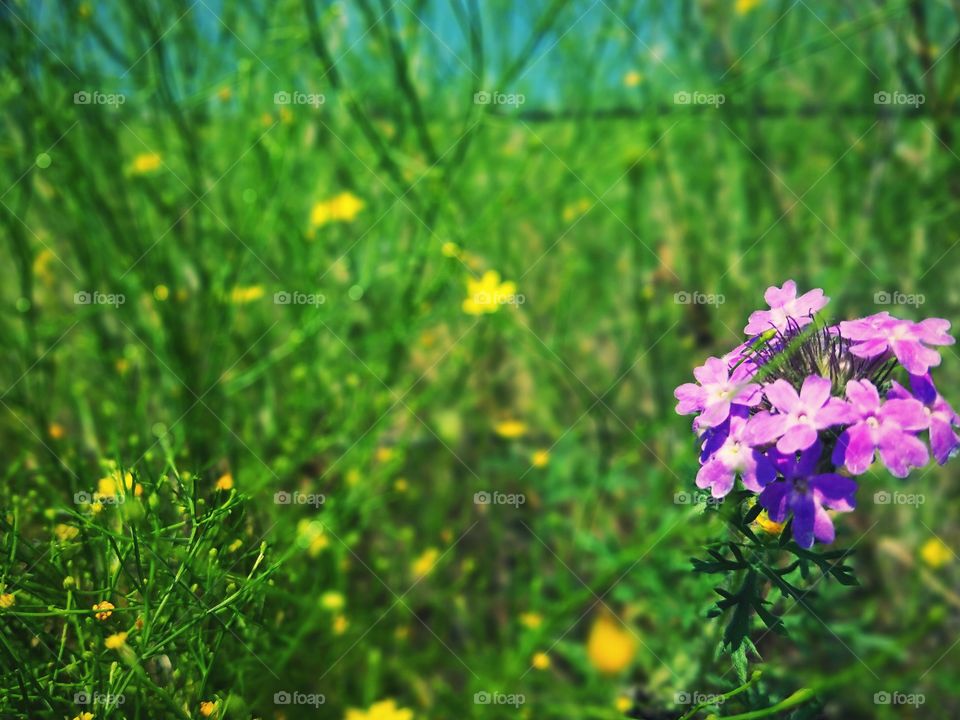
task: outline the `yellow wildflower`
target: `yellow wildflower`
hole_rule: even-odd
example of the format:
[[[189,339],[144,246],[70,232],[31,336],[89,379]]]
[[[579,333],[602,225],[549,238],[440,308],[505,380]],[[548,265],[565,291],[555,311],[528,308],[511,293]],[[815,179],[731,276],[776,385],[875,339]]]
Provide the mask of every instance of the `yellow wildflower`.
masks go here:
[[[394,449],[387,447],[378,447],[375,452],[375,458],[377,462],[384,463],[388,461],[393,458],[394,454]]]
[[[135,156],[133,163],[133,171],[137,174],[144,174],[152,172],[158,169],[162,163],[161,156],[157,153],[145,153]]]
[[[624,695],[619,695],[615,702],[615,706],[618,711],[624,714],[628,712],[632,708],[633,704],[632,700],[628,696]]]
[[[643,78],[642,74],[635,70],[631,70],[625,74],[623,81],[625,86],[630,87],[636,87],[642,82]]]
[[[538,652],[533,656],[532,663],[533,667],[538,670],[545,670],[549,668],[551,663],[549,655],[543,652]]]
[[[461,250],[459,246],[455,243],[447,240],[441,247],[441,251],[444,256],[452,258],[459,257]]]
[[[108,601],[101,601],[91,607],[95,612],[95,618],[100,621],[106,621],[112,614],[112,610],[116,607]]]
[[[440,553],[438,549],[432,547],[425,550],[419,557],[415,559],[411,566],[412,574],[417,578],[421,578],[429,574],[433,569],[439,557]]]
[[[153,293],[155,299],[160,302],[166,301],[169,297],[169,289],[165,284],[160,284],[155,287]]]
[[[234,484],[232,474],[228,472],[220,476],[220,478],[216,482],[216,489],[226,491],[228,491],[233,488]]]
[[[0,609],[8,609],[14,606],[15,602],[15,595],[12,593],[0,593]]]
[[[36,257],[33,264],[33,271],[46,285],[50,285],[54,280],[51,267],[56,256],[52,250],[45,248]]]
[[[542,617],[540,614],[533,612],[525,612],[520,615],[519,618],[521,624],[530,629],[538,629],[542,624]]]
[[[736,14],[744,15],[760,5],[760,0],[736,0],[735,7]]]
[[[320,600],[320,605],[327,610],[336,611],[342,609],[346,603],[344,597],[341,593],[334,591],[328,591],[322,594]]]
[[[345,633],[349,626],[349,622],[344,615],[341,614],[336,616],[333,623],[333,632],[337,635],[341,635]]]
[[[505,420],[494,425],[494,431],[502,437],[509,439],[513,439],[521,437],[526,434],[527,428],[526,424],[520,421],[514,420]]]
[[[588,198],[581,198],[581,199],[572,204],[565,207],[563,211],[563,219],[565,222],[569,222],[585,214],[594,206]]]
[[[73,718],[73,720],[93,720],[95,716],[92,712],[83,712]]]
[[[202,701],[200,704],[200,714],[204,717],[210,717],[215,715],[217,710],[217,702],[213,701]]]
[[[637,645],[635,637],[611,614],[607,612],[603,612],[596,617],[589,633],[587,644],[587,653],[590,661],[596,669],[605,674],[615,674],[620,672],[630,665],[636,652]]]
[[[467,298],[463,300],[462,308],[467,314],[478,315],[493,313],[497,311],[500,305],[510,303],[515,303],[517,299],[515,283],[510,281],[501,282],[501,276],[497,271],[489,270],[483,274],[479,280],[467,278]]]
[[[127,632],[119,632],[107,637],[104,642],[105,647],[109,649],[118,650],[125,647],[128,634]]]
[[[931,538],[922,547],[920,551],[920,556],[924,563],[933,568],[937,569],[952,561],[954,555],[950,548],[943,541],[938,538]]]
[[[764,510],[754,519],[753,524],[765,532],[772,535],[779,535],[783,530],[785,523],[777,522],[770,519],[766,510]]]
[[[325,533],[322,524],[314,521],[302,520],[298,524],[298,540],[301,547],[305,547],[308,553],[311,557],[315,557],[321,553],[329,544],[329,539]]]
[[[54,526],[54,534],[59,541],[66,542],[74,539],[79,534],[79,530],[77,527],[62,523],[60,523]]]
[[[344,720],[413,720],[413,710],[398,708],[395,701],[391,699],[387,699],[375,703],[367,710],[348,709]]]
[[[232,289],[230,296],[230,301],[235,304],[245,304],[262,298],[265,294],[264,286],[257,285],[245,287],[236,287]]]
[[[394,488],[396,492],[400,493],[404,493],[409,489],[409,485],[408,481],[404,478],[397,478],[394,483]]]
[[[52,439],[57,440],[61,439],[65,436],[66,432],[65,428],[60,423],[54,422],[49,425],[48,432]]]
[[[549,462],[550,458],[550,451],[545,449],[541,449],[534,452],[531,456],[531,464],[536,468],[541,468],[546,466]]]
[[[361,199],[349,192],[343,192],[330,199],[316,203],[311,210],[310,223],[313,228],[321,227],[332,222],[352,222],[365,205]]]

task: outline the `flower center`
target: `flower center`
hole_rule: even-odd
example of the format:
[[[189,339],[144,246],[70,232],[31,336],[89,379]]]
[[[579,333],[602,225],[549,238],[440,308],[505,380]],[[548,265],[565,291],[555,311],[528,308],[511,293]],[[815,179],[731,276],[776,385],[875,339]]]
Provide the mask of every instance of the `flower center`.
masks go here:
[[[866,421],[867,424],[870,428],[875,429],[879,427],[879,423],[878,419],[874,416],[870,416]]]

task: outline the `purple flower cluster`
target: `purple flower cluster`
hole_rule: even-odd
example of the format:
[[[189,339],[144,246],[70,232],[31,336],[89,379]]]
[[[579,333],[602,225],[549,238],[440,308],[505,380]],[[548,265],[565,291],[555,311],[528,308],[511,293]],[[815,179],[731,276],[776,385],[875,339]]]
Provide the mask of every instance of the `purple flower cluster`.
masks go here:
[[[797,296],[796,284],[790,279],[781,288],[769,287],[764,296],[770,308],[752,313],[744,332],[749,339],[722,358],[711,357],[693,372],[697,383],[685,383],[675,390],[678,414],[696,414],[693,425],[701,450],[696,484],[718,498],[729,494],[738,477],[745,489],[758,495],[758,501],[773,522],[792,520],[792,534],[798,545],[808,549],[815,541],[831,543],[835,533],[830,511],[847,512],[855,508],[856,481],[849,477],[865,473],[878,457],[891,474],[901,478],[929,462],[930,451],[920,436],[925,432],[935,461],[943,465],[960,445],[960,418],[934,386],[929,369],[940,365],[940,353],[932,347],[953,344],[949,322],[935,317],[918,322],[896,318],[885,312],[832,326],[820,324],[814,316],[830,301],[819,288]],[[909,389],[891,378],[900,367],[909,379]]]

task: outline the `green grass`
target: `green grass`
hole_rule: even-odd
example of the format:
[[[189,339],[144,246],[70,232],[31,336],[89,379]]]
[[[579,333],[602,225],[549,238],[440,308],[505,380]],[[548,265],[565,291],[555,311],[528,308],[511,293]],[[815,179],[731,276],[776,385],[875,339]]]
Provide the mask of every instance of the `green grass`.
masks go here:
[[[0,11],[2,305],[0,583],[16,604],[0,611],[0,716],[14,718],[197,718],[201,702],[217,702],[220,718],[333,717],[390,697],[417,717],[679,718],[692,709],[675,703],[676,693],[724,695],[743,685],[719,648],[722,626],[706,618],[715,580],[691,573],[689,560],[724,529],[718,514],[674,501],[692,487],[697,465],[688,419],[674,415],[672,392],[705,357],[730,350],[766,287],[789,278],[827,290],[833,319],[878,311],[875,293],[923,294],[923,305],[887,308],[910,317],[958,317],[957,252],[957,18],[944,3],[894,2],[878,8],[768,2],[742,16],[728,3],[400,3],[317,4],[65,3],[62,10],[11,0]],[[949,467],[916,473],[906,486],[884,475],[863,482],[858,511],[838,518],[838,546],[856,546],[857,589],[811,578],[810,613],[771,591],[790,636],[756,633],[761,676],[714,711],[722,718],[773,707],[777,717],[900,717],[904,707],[874,705],[874,692],[920,693],[946,717],[960,705],[954,680],[959,561],[928,569],[918,553],[932,537],[956,548],[957,496]],[[637,647],[631,664],[613,676],[600,673],[587,654],[591,626],[604,609],[619,615]],[[489,269],[514,283],[525,302],[479,317],[462,311],[468,281]],[[117,468],[131,472],[142,491],[97,512],[76,500]],[[364,203],[354,220],[309,227],[312,207],[347,191]],[[873,104],[873,93],[916,86],[927,96],[919,110]],[[683,89],[726,93],[718,109],[673,105],[673,93]],[[960,357],[947,347],[938,383],[956,404]],[[520,108],[472,104],[482,88],[527,96]],[[922,492],[920,507],[874,504],[874,491]],[[325,93],[321,107],[274,104],[280,90]],[[73,103],[79,90],[126,94],[119,107]],[[521,707],[476,705],[478,691],[524,695]],[[524,495],[521,506],[474,504],[482,490]],[[321,707],[275,704],[277,692],[324,695]],[[276,503],[280,491],[324,495],[316,505]],[[125,698],[119,707],[80,705],[82,692]],[[124,296],[119,304],[76,304],[80,292]],[[504,419],[524,422],[525,435],[505,439],[494,430]],[[722,296],[722,304],[678,304],[681,292]],[[276,304],[282,292],[323,296],[312,305]],[[135,158],[156,153],[158,167],[137,173]],[[106,599],[117,608],[98,621],[91,606]],[[103,644],[119,631],[129,633],[119,651]],[[629,69],[644,75],[635,89],[621,81]],[[550,655],[549,669],[532,668],[539,651]],[[551,452],[546,466],[532,465],[538,449]],[[227,472],[234,488],[215,488]]]

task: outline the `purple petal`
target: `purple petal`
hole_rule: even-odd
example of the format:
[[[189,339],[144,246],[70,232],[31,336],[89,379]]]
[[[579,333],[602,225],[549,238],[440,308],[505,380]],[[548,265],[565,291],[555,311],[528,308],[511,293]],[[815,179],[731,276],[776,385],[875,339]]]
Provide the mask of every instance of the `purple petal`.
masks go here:
[[[833,456],[833,464],[845,466],[848,471],[856,475],[864,473],[870,466],[873,461],[876,445],[872,430],[865,421],[851,426],[840,435]]]
[[[939,353],[922,345],[919,341],[911,339],[896,339],[890,341],[890,346],[898,360],[909,373],[915,375],[925,374],[929,368],[939,366],[941,358]]]
[[[854,479],[834,473],[828,473],[811,477],[808,485],[818,492],[824,505],[832,509],[840,511],[849,511],[855,509],[855,495],[858,486]]]
[[[817,507],[811,493],[793,493],[790,504],[793,511],[793,523],[792,528],[793,536],[798,545],[804,548],[809,548],[813,545],[814,535],[814,524]]]
[[[779,414],[774,414],[767,412],[762,412],[755,415],[749,420],[744,432],[744,437],[749,445],[754,446],[767,444],[775,441],[787,431],[789,419],[787,415]]]
[[[815,504],[815,512],[813,530],[814,536],[816,540],[822,543],[828,544],[833,542],[835,538],[835,529],[832,521],[826,510]]]
[[[878,414],[884,423],[890,423],[903,430],[918,431],[928,428],[929,418],[922,403],[915,399],[892,399],[886,401]]]
[[[765,387],[764,391],[767,398],[775,408],[784,413],[802,410],[802,405],[801,400],[796,391],[790,383],[783,379],[779,379]]]
[[[746,488],[757,493],[761,492],[762,488],[772,482],[776,477],[776,471],[773,465],[767,457],[761,452],[753,450],[746,460],[742,477],[743,483]]]
[[[792,483],[786,482],[773,482],[766,486],[760,495],[758,501],[765,510],[766,508],[769,518],[775,522],[783,522],[786,518],[788,510],[787,505],[787,500],[788,492],[792,490]]]
[[[804,381],[801,388],[799,397],[803,405],[812,412],[822,407],[830,396],[832,386],[830,381],[820,376],[814,375],[810,375]]]
[[[719,499],[729,493],[733,486],[734,480],[734,473],[721,462],[716,459],[712,459],[700,468],[696,480],[696,485],[702,489],[710,487],[712,496]]]
[[[685,383],[675,389],[674,394],[675,398],[679,401],[676,407],[676,413],[683,415],[698,412],[703,409],[704,390],[698,385],[693,383]]]
[[[731,403],[729,399],[722,399],[714,402],[706,407],[703,413],[698,419],[701,427],[709,428],[720,424],[729,417]]]
[[[955,340],[948,332],[951,325],[950,321],[939,318],[928,318],[914,325],[918,335],[923,342],[934,345],[949,345],[954,344]]]
[[[776,308],[781,307],[796,298],[796,283],[792,280],[786,280],[782,287],[771,286],[764,292],[764,299],[771,308]]]
[[[862,342],[858,342],[850,347],[850,352],[858,357],[865,358],[872,358],[881,355],[887,351],[888,343],[886,338],[871,338]]]
[[[930,442],[934,457],[941,466],[949,459],[950,455],[960,444],[960,438],[954,430],[951,422],[946,421],[936,416],[931,419],[930,432]]]
[[[926,445],[915,436],[887,426],[881,426],[879,433],[880,437],[879,448],[881,458],[884,464],[894,476],[902,478],[908,475],[912,467],[922,467],[929,461],[929,455]]]
[[[792,425],[777,443],[777,450],[784,453],[791,453],[807,449],[817,441],[817,431],[810,425],[804,423]]]
[[[729,374],[726,363],[721,359],[709,356],[703,365],[694,369],[694,376],[701,385],[717,384],[724,383],[728,380]]]
[[[938,392],[932,381],[932,378],[929,373],[919,375],[910,375],[910,386],[914,396],[926,405],[932,404],[938,396]],[[903,389],[896,382],[893,386]]]
[[[876,412],[880,406],[880,399],[879,394],[875,386],[869,380],[850,380],[846,386],[846,395],[858,415],[862,416],[866,416]]]
[[[858,419],[858,413],[854,410],[853,406],[839,398],[830,398],[824,407],[819,410],[816,414],[816,424],[819,429],[840,425],[844,425],[853,422]]]

